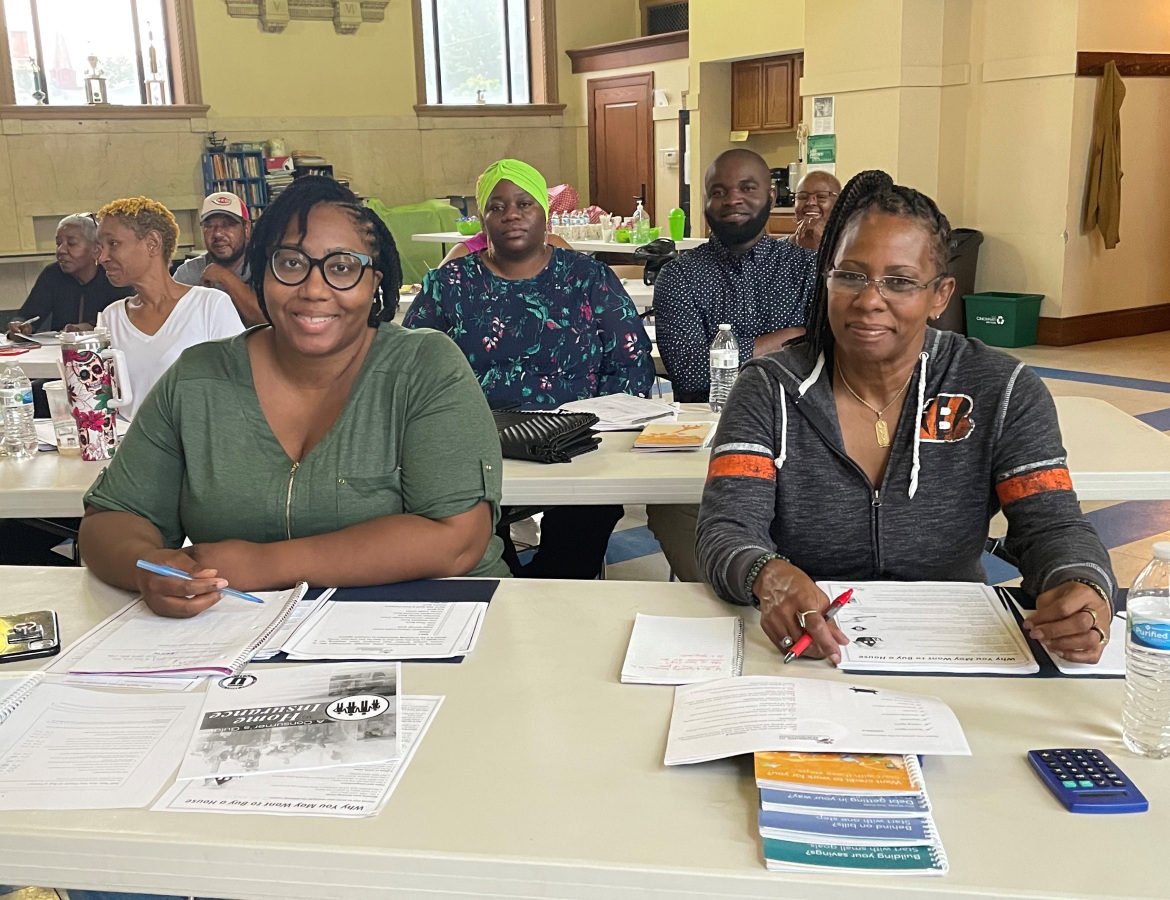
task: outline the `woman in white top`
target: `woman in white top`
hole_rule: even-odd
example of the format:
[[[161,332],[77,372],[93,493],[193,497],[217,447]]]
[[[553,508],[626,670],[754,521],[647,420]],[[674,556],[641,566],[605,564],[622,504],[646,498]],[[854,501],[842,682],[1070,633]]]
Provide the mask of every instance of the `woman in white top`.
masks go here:
[[[100,209],[98,239],[101,251],[99,260],[113,286],[133,286],[136,294],[107,307],[99,316],[98,325],[109,329],[113,347],[125,352],[133,402],[119,411],[131,419],[153,385],[188,346],[240,333],[245,329],[229,296],[221,290],[199,286],[193,287],[176,282],[169,273],[169,264],[177,244],[179,229],[173,214],[162,204],[143,197],[115,201]]]

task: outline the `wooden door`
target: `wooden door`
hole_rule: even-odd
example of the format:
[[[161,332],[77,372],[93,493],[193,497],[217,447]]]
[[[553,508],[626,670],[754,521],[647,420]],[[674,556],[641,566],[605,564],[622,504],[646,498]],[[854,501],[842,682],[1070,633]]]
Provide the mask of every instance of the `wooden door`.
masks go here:
[[[644,208],[653,221],[655,213],[654,186],[654,143],[652,110],[653,72],[588,80],[589,121],[589,165],[591,202],[612,214],[631,216],[636,208],[636,199],[644,183],[646,192]]]
[[[735,62],[732,67],[732,131],[758,131],[763,125],[764,95],[763,70],[760,61]]]
[[[766,130],[790,130],[794,128],[793,103],[794,57],[782,57],[777,59],[769,60],[763,64],[764,108],[762,128]]]

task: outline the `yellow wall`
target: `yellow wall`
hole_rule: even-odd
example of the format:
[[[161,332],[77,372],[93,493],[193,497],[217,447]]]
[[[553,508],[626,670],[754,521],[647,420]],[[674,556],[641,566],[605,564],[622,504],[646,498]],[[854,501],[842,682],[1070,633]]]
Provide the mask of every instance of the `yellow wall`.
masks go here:
[[[705,203],[702,186],[706,169],[718,154],[734,145],[729,140],[731,116],[730,61],[800,50],[805,46],[806,0],[690,0],[689,13],[690,45],[690,91],[686,108],[691,110],[690,144],[692,149],[690,169],[691,203],[695,221],[702,222],[701,211]],[[787,154],[785,144],[795,138],[757,141],[751,148],[780,164]]]
[[[1069,238],[1064,257],[1064,295],[1061,314],[1067,316],[1170,303],[1170,154],[1170,78],[1125,78],[1126,95],[1121,110],[1122,188],[1120,242],[1113,250],[1105,250],[1099,231],[1081,232],[1098,78],[1075,78],[1071,148],[1072,158],[1067,188],[1066,227]],[[1119,15],[1117,4],[1104,0],[1081,0],[1077,37],[1078,50],[1170,53],[1170,5],[1160,0],[1127,0],[1124,15]]]
[[[1170,180],[1170,78],[1125,78],[1126,96],[1121,112],[1122,146],[1122,191],[1121,242],[1112,250],[1106,250],[1098,230],[1085,234],[1081,231],[1095,100],[1099,82],[1098,78],[1077,78],[1075,87],[1073,153],[1068,190],[1067,219],[1068,244],[1065,256],[1062,314],[1066,316],[1170,303]]]
[[[262,110],[268,116],[314,117],[379,116],[411,116],[416,99],[411,0],[390,0],[383,23],[364,23],[354,35],[338,35],[330,21],[292,21],[281,34],[264,33],[255,19],[229,18],[222,0],[195,0],[194,7],[204,101],[220,116],[250,117]]]
[[[1079,0],[1079,15],[1077,33],[1077,50],[1163,53],[1170,52],[1170,5],[1164,0]]]
[[[573,74],[571,61],[565,51],[634,38],[640,33],[640,8],[638,0],[561,0],[557,3],[558,75],[560,101],[566,104],[564,115],[565,133],[563,137],[563,178],[577,189],[583,205],[588,202],[589,186],[587,80],[592,77],[604,77],[615,73],[609,72]],[[618,70],[622,73],[645,71],[654,67],[636,67]]]

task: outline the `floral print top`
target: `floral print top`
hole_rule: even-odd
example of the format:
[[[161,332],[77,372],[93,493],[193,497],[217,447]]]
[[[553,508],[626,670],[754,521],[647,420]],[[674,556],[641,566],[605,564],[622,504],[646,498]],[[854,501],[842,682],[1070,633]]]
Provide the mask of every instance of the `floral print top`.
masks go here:
[[[408,328],[431,328],[447,333],[466,355],[491,407],[519,404],[523,409],[552,409],[568,401],[621,392],[647,396],[655,377],[651,345],[630,298],[611,267],[577,251],[553,247],[551,260],[542,272],[532,279],[510,280],[494,275],[475,252],[429,272],[403,323]]]

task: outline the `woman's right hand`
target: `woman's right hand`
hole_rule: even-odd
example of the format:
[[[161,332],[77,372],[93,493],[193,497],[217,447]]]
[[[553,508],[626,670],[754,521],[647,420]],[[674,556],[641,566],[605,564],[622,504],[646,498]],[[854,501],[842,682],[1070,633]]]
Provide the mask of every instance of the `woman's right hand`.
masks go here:
[[[841,661],[839,647],[847,644],[848,640],[835,623],[826,621],[823,616],[830,604],[830,598],[799,568],[783,560],[775,559],[765,564],[752,587],[752,592],[760,600],[761,626],[768,637],[780,649],[786,651],[806,632],[812,637],[813,643],[803,655],[813,658],[828,658],[835,665]],[[803,629],[798,616],[801,612],[805,614]]]
[[[160,549],[144,554],[142,558],[149,562],[174,568],[188,573],[192,576],[190,580],[173,577],[157,575],[142,569],[136,569],[137,586],[149,608],[158,615],[167,617],[184,618],[192,617],[220,601],[219,589],[228,586],[227,580],[218,577],[215,569],[203,568],[186,553],[180,550]]]
[[[23,321],[14,321],[9,323],[8,328],[8,334],[31,335],[33,326]]]

